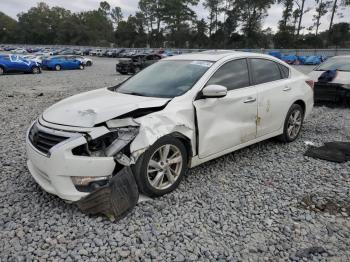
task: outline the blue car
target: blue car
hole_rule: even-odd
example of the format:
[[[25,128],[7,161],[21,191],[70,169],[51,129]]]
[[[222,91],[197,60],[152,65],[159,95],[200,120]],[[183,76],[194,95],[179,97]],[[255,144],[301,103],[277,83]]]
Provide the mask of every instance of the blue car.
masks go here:
[[[322,61],[321,62],[321,57],[319,56],[308,56],[305,60],[304,64],[307,65],[317,65],[321,63]]]
[[[6,73],[15,72],[20,72],[37,74],[41,73],[40,65],[36,62],[27,60],[20,57],[21,56],[13,55],[0,55],[0,75],[2,75]]]
[[[279,59],[281,59],[282,58],[282,54],[278,51],[270,51],[268,54]]]
[[[289,64],[296,64],[298,60],[298,57],[294,55],[285,55],[280,58],[280,59],[285,62]]]
[[[42,62],[42,68],[45,69],[60,71],[61,70],[81,69],[84,69],[84,64],[80,61],[76,59],[64,56],[55,56],[47,59],[44,59]]]

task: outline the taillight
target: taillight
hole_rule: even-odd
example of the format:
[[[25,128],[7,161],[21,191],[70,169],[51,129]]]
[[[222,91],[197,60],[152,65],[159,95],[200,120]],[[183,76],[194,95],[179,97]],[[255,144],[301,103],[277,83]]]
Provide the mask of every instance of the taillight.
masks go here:
[[[312,80],[307,80],[305,81],[307,85],[311,87],[313,90],[314,88],[314,81]]]

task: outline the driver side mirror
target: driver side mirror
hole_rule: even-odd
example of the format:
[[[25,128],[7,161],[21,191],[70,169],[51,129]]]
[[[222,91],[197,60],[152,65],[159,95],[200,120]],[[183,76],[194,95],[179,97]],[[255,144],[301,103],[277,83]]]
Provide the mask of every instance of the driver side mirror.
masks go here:
[[[201,90],[202,98],[218,98],[225,97],[227,94],[227,88],[221,85],[209,85],[205,87]]]

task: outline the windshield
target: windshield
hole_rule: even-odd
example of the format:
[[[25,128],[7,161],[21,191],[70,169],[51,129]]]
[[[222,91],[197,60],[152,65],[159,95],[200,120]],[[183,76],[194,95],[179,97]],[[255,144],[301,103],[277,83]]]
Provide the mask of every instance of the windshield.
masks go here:
[[[192,88],[192,87],[208,69],[213,63],[213,62],[192,60],[193,61],[160,61],[145,69],[121,85],[117,90],[119,92],[129,94],[152,97],[161,97],[172,98],[183,94]]]
[[[350,59],[347,57],[337,57],[335,58],[331,58],[326,61],[323,63],[318,67],[314,70],[319,71],[335,70],[344,71],[350,71]]]

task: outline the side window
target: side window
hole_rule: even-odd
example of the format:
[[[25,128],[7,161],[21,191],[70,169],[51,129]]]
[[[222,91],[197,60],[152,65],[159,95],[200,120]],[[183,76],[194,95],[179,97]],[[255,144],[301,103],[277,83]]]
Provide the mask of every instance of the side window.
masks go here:
[[[289,68],[281,64],[279,64],[280,69],[281,69],[282,76],[285,80],[285,78],[289,78]]]
[[[281,79],[281,73],[277,63],[274,62],[269,60],[263,59],[251,59],[252,70],[252,74],[254,81],[255,84],[260,84],[277,80]]]
[[[228,90],[232,90],[249,86],[250,84],[247,64],[246,59],[241,59],[228,62],[219,68],[214,74],[208,82],[207,85],[215,84],[225,86]]]

